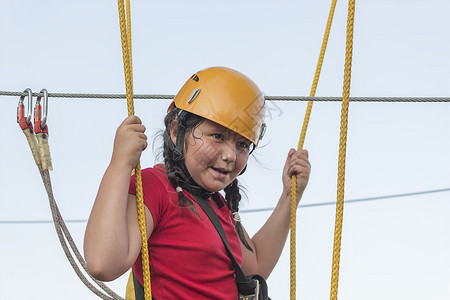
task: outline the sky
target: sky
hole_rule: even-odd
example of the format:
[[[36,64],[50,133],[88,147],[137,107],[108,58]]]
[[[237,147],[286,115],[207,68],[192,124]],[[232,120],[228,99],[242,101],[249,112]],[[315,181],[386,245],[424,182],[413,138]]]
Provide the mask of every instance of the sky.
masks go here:
[[[235,1],[132,1],[132,26],[134,90],[136,94],[175,94],[191,74],[208,66],[226,66],[239,70],[254,80],[266,95],[309,96],[331,1],[320,0],[312,1]],[[0,0],[0,91],[22,92],[27,87],[38,93],[43,87],[51,93],[125,93],[117,4],[113,1]],[[450,191],[345,204],[340,267],[339,299],[450,299],[450,193]],[[16,122],[16,109],[19,97],[0,96],[0,120],[3,136],[0,152],[0,299],[97,299],[77,277],[64,255],[52,224],[29,222],[51,220],[47,196],[25,139]],[[450,103],[352,103],[349,109],[345,200],[445,189],[450,189]],[[450,97],[450,2],[445,0],[356,1],[351,89],[351,97]],[[54,170],[51,174],[54,195],[65,220],[84,220],[88,218],[102,175],[109,162],[115,130],[127,114],[125,100],[50,98],[48,112],[49,140]],[[307,206],[336,200],[340,107],[339,102],[315,102],[304,147],[309,150],[312,172],[297,215],[297,299],[327,299],[330,291],[335,205]],[[288,150],[297,146],[306,106],[306,102],[268,102],[267,132],[241,180],[248,196],[242,202],[241,211],[274,207],[281,192],[281,172]],[[338,2],[316,96],[342,96],[347,2]],[[160,142],[158,135],[169,100],[135,100],[135,110],[145,123],[151,144],[140,159],[143,167],[157,164]],[[278,264],[268,280],[271,299],[289,299],[289,245],[288,241]],[[255,234],[271,212],[241,213],[244,226],[250,234]],[[67,222],[77,246],[82,250],[85,222]],[[124,297],[126,274],[107,285]]]

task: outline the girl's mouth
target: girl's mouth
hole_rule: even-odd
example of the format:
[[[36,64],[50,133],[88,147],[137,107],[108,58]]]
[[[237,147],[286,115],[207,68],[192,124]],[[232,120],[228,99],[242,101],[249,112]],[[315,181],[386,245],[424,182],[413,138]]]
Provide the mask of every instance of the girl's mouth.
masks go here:
[[[211,167],[213,170],[219,173],[226,175],[230,173],[230,171],[226,171],[228,170],[212,167]]]

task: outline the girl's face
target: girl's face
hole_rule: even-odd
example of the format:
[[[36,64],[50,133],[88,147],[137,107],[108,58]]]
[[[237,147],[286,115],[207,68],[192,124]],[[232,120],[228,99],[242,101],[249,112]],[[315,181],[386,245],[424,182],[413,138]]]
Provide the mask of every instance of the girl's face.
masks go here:
[[[211,192],[216,192],[222,190],[232,182],[240,173],[247,164],[251,142],[238,134],[216,123],[209,120],[205,120],[195,127],[193,131],[187,134],[185,145],[185,164],[193,179],[198,185]],[[174,131],[171,135],[175,144],[176,142],[176,134]]]

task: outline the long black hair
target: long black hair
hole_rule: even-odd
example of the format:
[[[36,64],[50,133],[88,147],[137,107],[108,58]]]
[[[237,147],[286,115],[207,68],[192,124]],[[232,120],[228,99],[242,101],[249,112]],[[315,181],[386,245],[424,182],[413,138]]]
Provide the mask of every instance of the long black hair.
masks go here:
[[[187,198],[180,186],[186,182],[193,182],[184,163],[183,154],[176,149],[172,142],[170,135],[170,130],[177,126],[179,131],[181,127],[184,132],[183,144],[189,133],[196,139],[202,139],[194,135],[195,128],[199,126],[205,119],[196,115],[182,110],[174,106],[164,119],[165,131],[163,135],[164,139],[163,157],[166,170],[170,181],[178,193],[178,202],[180,206],[187,207],[195,214],[199,217],[199,214],[191,200]],[[236,179],[224,189],[226,202],[229,209],[234,216],[239,212],[239,203],[241,199],[240,187]],[[239,218],[234,218],[236,222],[235,227],[239,238],[246,248],[253,252],[245,237],[244,231]],[[177,144],[181,141],[177,140]]]

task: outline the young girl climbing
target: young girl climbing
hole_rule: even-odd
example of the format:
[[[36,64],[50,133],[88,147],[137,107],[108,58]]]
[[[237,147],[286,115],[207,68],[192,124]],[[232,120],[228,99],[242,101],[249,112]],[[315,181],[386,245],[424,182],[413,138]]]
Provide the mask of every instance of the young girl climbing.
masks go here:
[[[202,70],[191,76],[176,96],[169,108],[165,120],[163,164],[142,170],[142,175],[152,292],[153,299],[238,299],[234,268],[217,231],[198,204],[199,198],[206,199],[218,216],[227,238],[232,252],[245,274],[259,274],[267,278],[277,263],[285,243],[289,229],[291,175],[297,175],[297,205],[309,180],[310,168],[307,151],[290,149],[282,173],[283,190],[274,211],[259,231],[251,239],[240,222],[238,211],[241,198],[237,177],[245,171],[249,156],[264,134],[265,126],[264,120],[265,104],[263,95],[253,81],[237,71],[222,67],[213,67]],[[95,278],[105,281],[114,280],[132,268],[136,280],[143,286],[143,279],[140,253],[141,245],[136,203],[136,188],[131,174],[147,144],[144,125],[137,116],[129,116],[117,129],[111,161],[104,175],[86,228],[84,250],[88,269]]]

